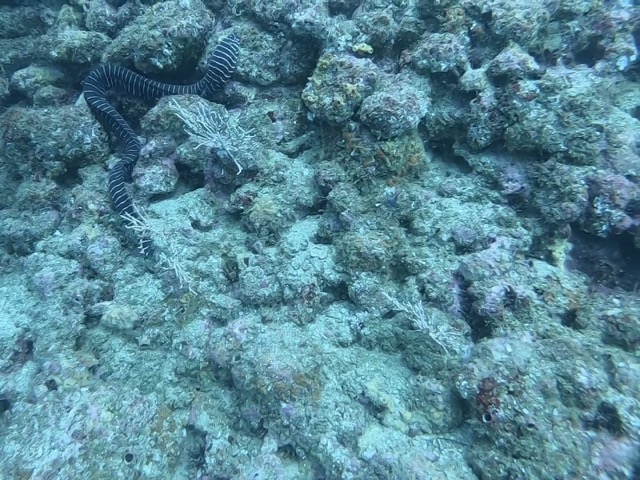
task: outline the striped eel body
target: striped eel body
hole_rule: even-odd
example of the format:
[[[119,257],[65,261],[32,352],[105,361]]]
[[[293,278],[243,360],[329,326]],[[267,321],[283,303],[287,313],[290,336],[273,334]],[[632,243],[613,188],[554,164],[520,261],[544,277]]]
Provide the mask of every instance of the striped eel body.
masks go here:
[[[108,187],[113,207],[129,227],[132,223],[132,219],[141,220],[125,187],[125,182],[132,182],[131,174],[140,154],[141,144],[133,130],[124,118],[107,102],[106,95],[110,89],[116,89],[147,100],[156,100],[167,95],[195,94],[204,96],[222,88],[235,69],[239,48],[239,38],[234,33],[221,41],[208,60],[205,76],[196,83],[184,85],[167,84],[149,79],[126,68],[112,65],[102,65],[91,71],[83,81],[83,91],[85,100],[94,116],[106,131],[117,138],[123,149],[122,157],[109,172]],[[142,238],[140,248],[141,253],[146,254],[150,253],[151,239]]]

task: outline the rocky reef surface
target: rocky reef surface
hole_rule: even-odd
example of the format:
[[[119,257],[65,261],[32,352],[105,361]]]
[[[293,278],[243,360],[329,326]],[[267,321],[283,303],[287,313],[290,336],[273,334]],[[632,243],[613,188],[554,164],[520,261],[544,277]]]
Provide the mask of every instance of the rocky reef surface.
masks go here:
[[[0,7],[0,475],[1,479],[408,479],[640,479],[640,224],[640,6],[633,0],[6,0]],[[106,62],[123,66],[165,83],[197,82],[215,45],[230,33],[240,36],[241,52],[233,79],[211,98],[176,96],[149,103],[114,91],[108,98],[144,142],[130,191],[141,214],[141,224],[126,229],[111,208],[107,187],[108,168],[120,159],[118,139],[109,138],[83,101],[81,82],[90,69]],[[153,256],[136,254],[136,233],[153,238]]]

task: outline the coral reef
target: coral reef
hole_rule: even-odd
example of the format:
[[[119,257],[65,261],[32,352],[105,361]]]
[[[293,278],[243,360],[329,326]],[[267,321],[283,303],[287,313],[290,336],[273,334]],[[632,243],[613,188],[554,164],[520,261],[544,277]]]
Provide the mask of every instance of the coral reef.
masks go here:
[[[0,478],[281,479],[631,479],[640,477],[640,59],[640,6],[631,1],[455,0],[80,0],[45,2],[9,0],[0,7],[0,451]],[[181,94],[153,103],[126,97],[108,99],[130,122],[143,147],[128,188],[141,215],[125,230],[111,210],[105,180],[120,155],[81,97],[81,80],[96,64],[117,63],[165,83],[191,83],[200,78],[215,44],[232,33],[241,39],[237,70],[224,89],[206,98]],[[156,251],[148,257],[137,256],[129,229],[154,239]]]

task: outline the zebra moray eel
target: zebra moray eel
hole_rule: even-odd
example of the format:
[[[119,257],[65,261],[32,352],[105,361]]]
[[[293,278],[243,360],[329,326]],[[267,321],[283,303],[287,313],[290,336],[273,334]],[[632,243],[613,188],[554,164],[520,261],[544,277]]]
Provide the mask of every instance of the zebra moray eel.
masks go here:
[[[114,88],[147,100],[157,100],[166,95],[195,94],[205,96],[222,88],[235,69],[239,48],[239,37],[233,34],[221,40],[208,60],[205,76],[196,83],[184,85],[168,84],[152,80],[123,67],[111,65],[100,66],[91,71],[82,83],[85,100],[94,116],[106,131],[117,138],[123,149],[122,157],[110,171],[108,181],[108,188],[113,207],[123,219],[126,225],[132,226],[132,219],[141,220],[125,187],[125,182],[132,182],[131,174],[140,154],[141,145],[135,133],[125,119],[108,102],[106,98],[107,91]],[[145,255],[150,253],[151,239],[141,238],[140,252]]]

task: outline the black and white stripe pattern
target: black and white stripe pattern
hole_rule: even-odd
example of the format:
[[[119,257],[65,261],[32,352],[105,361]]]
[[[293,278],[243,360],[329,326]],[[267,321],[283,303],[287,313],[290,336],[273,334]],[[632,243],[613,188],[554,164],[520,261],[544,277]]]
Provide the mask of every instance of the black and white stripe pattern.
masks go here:
[[[131,199],[124,184],[131,181],[131,174],[139,156],[141,145],[135,133],[126,121],[106,100],[107,91],[114,88],[148,100],[156,100],[167,95],[197,94],[202,96],[207,95],[222,88],[234,71],[239,50],[239,38],[233,34],[221,41],[208,60],[206,72],[203,78],[195,83],[187,85],[167,84],[149,79],[126,68],[110,65],[100,66],[90,72],[83,82],[84,97],[94,116],[108,133],[115,136],[123,147],[122,159],[110,170],[108,185],[109,192],[114,209],[122,217],[138,218]],[[149,239],[142,239],[141,252],[147,254],[151,244]]]

